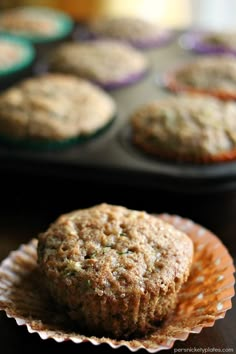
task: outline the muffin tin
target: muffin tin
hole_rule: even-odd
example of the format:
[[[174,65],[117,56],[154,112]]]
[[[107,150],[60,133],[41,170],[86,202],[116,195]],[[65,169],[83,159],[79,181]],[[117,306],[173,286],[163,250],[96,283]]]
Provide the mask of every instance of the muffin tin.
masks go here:
[[[139,106],[153,99],[171,95],[161,84],[161,78],[168,70],[190,60],[196,54],[184,50],[178,43],[181,33],[176,33],[173,41],[162,47],[144,52],[150,62],[150,69],[146,77],[135,84],[109,92],[118,104],[118,113],[116,118],[108,129],[98,136],[83,143],[59,150],[30,150],[17,148],[13,146],[0,144],[0,158],[2,171],[12,171],[31,173],[44,177],[49,176],[62,177],[93,182],[99,182],[132,186],[136,185],[141,188],[147,187],[153,189],[166,189],[178,192],[192,193],[218,191],[236,187],[236,162],[229,162],[207,165],[195,165],[188,163],[176,163],[150,157],[134,147],[131,141],[131,132],[128,120],[132,112]],[[35,67],[40,67],[41,58],[39,56]],[[34,76],[39,73],[35,69]]]

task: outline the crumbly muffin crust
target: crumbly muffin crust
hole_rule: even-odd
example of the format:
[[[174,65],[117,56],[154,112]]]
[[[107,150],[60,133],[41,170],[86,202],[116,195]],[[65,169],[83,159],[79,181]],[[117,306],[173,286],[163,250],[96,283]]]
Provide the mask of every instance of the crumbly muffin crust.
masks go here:
[[[67,307],[71,317],[94,334],[109,335],[116,337],[127,337],[132,334],[145,334],[155,322],[164,318],[175,307],[177,295],[183,283],[187,280],[192,260],[193,250],[192,241],[183,233],[161,220],[144,212],[130,210],[124,207],[102,204],[91,208],[76,211],[62,216],[44,233],[39,236],[38,255],[38,262],[48,287],[56,300],[61,304]]]
[[[70,76],[59,74],[48,74],[43,76],[34,78],[27,79],[18,85],[3,92],[0,96],[0,135],[14,139],[22,140],[26,139],[43,141],[47,140],[56,141],[61,141],[83,135],[88,135],[93,133],[108,123],[115,114],[115,104],[112,98],[100,89],[85,80]]]
[[[147,42],[156,40],[162,36],[163,32],[157,25],[151,22],[141,18],[129,17],[104,17],[98,18],[90,22],[89,27],[90,31],[94,34],[98,36],[109,38],[117,39],[130,42],[134,44],[144,44]]]
[[[199,89],[209,90],[209,93],[216,91],[222,91],[235,94],[236,90],[236,62],[234,57],[228,57],[211,56],[197,59],[192,62],[185,65],[180,69],[176,71],[175,76],[176,82],[180,85],[187,88],[187,87]]]
[[[182,95],[174,97],[170,97],[159,101],[155,101],[145,105],[132,115],[131,120],[134,141],[143,149],[151,153],[162,156],[181,160],[200,161],[206,159],[216,158],[226,153],[236,149],[236,104],[233,102],[224,102],[211,97],[196,95]]]
[[[61,45],[58,49],[54,50],[49,60],[49,70],[73,74],[86,78],[103,86],[111,84],[120,83],[129,79],[132,80],[132,78],[138,76],[147,70],[147,61],[145,57],[135,49],[123,43],[120,43],[116,41],[100,40],[94,41],[86,41],[79,43],[68,43]]]

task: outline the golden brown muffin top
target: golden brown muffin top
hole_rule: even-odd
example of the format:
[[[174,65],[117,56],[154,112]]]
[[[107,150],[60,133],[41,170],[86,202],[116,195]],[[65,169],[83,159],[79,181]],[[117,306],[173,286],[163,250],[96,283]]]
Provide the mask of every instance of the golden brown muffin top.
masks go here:
[[[114,82],[123,80],[143,72],[147,69],[147,61],[144,55],[129,45],[115,41],[109,40],[97,40],[95,41],[86,41],[78,43],[73,42],[63,44],[53,51],[49,60],[49,68],[54,71],[70,73],[80,76],[99,83],[105,85],[110,82]]]
[[[114,116],[115,110],[115,104],[112,98],[99,88],[84,80],[71,76],[60,74],[48,74],[43,76],[27,79],[21,83],[7,90],[0,95],[0,134],[23,139],[25,138],[59,140],[67,139],[73,137],[90,134],[107,123]]]
[[[143,106],[132,115],[131,120],[133,130],[144,143],[148,143],[161,149],[178,154],[187,154],[195,156],[212,155],[231,150],[236,148],[236,104],[232,101],[224,102],[215,98],[198,95],[183,95],[178,96],[165,98],[165,99],[154,101]]]
[[[134,17],[104,17],[100,18],[97,18],[90,22],[89,27],[91,31],[97,35],[100,35],[105,37],[123,40],[134,41],[142,41],[154,39],[160,35],[161,31],[159,27],[154,23],[145,19]]]
[[[179,83],[195,88],[205,89],[214,90],[212,91],[220,90],[235,93],[236,89],[236,59],[232,57],[228,56],[222,57],[224,56],[210,56],[196,59],[191,62],[184,65],[180,69],[176,71],[176,78]]]
[[[23,6],[10,9],[8,9],[1,13],[0,18],[0,29],[12,33],[19,35],[23,35],[27,34],[44,36],[51,35],[57,33],[58,29],[60,30],[55,10],[46,9],[46,8],[26,6],[26,7]]]
[[[178,286],[179,281],[184,282],[189,273],[190,266],[192,261],[193,249],[192,241],[182,232],[177,230],[172,226],[156,217],[140,211],[130,210],[124,207],[105,204],[101,204],[91,208],[75,211],[62,216],[52,224],[48,230],[39,236],[39,246],[38,250],[39,264],[43,272],[54,281],[65,282],[66,277],[70,275],[71,287],[76,286],[83,285],[85,293],[92,291],[99,296],[115,296],[124,297],[128,294],[136,293],[139,295],[147,291],[151,293],[165,292]]]

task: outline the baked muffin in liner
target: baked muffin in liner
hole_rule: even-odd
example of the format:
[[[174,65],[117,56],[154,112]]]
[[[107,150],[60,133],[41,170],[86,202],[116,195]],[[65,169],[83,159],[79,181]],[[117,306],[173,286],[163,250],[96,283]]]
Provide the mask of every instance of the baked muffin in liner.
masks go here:
[[[148,62],[145,56],[139,51],[128,44],[113,40],[98,40],[100,39],[91,41],[71,42],[62,44],[48,55],[46,66],[48,71],[72,74],[76,76],[84,78],[98,85],[107,90],[117,89],[134,83],[144,78],[148,70]]]
[[[4,33],[13,34],[21,38],[28,40],[35,44],[49,43],[64,39],[72,32],[73,26],[73,20],[67,14],[55,9],[39,6],[21,6],[13,8],[7,9],[1,12],[0,17],[0,31]]]
[[[167,71],[162,77],[161,81],[164,86],[174,92],[185,92],[209,95],[214,96],[223,100],[236,100],[236,62],[235,57],[228,55],[209,55],[192,60],[183,64],[177,68]]]
[[[121,206],[111,205],[103,203],[86,209],[77,210],[61,216],[49,227],[47,231],[39,235],[38,256],[38,261],[45,283],[55,301],[64,307],[71,318],[76,322],[77,326],[94,334],[111,336],[117,339],[143,335],[152,330],[152,326],[167,316],[175,307],[178,293],[181,287],[188,277],[193,257],[193,243],[184,233],[180,232],[167,223],[145,212],[131,210]]]
[[[25,325],[30,333],[38,333],[42,339],[53,338],[57,343],[69,340],[75,343],[88,342],[95,345],[106,343],[115,349],[124,346],[133,352],[143,348],[151,353],[171,348],[176,340],[186,340],[190,333],[199,333],[205,327],[212,327],[216,320],[224,318],[226,311],[232,307],[231,299],[234,295],[234,270],[233,261],[226,248],[218,238],[211,232],[190,220],[162,213],[159,217],[172,224],[191,238],[194,244],[194,259],[189,279],[180,292],[177,306],[172,314],[162,323],[146,336],[127,340],[119,340],[103,337],[90,336],[77,332],[72,326],[67,316],[56,308],[49,295],[42,286],[37,263],[37,239],[33,240],[26,245],[22,245],[18,250],[11,253],[2,263],[0,269],[0,308],[6,312],[7,316],[15,318],[18,325]]]
[[[181,47],[199,54],[229,54],[236,55],[236,33],[227,33],[212,32],[214,33],[208,32],[190,32],[182,35],[179,40]]]
[[[134,144],[141,150],[151,155],[175,161],[181,161],[195,163],[213,163],[234,160],[236,156],[236,106],[234,102],[230,101],[225,102],[214,97],[199,95],[181,94],[183,95],[173,96],[153,101],[142,106],[134,112],[130,119],[132,130],[132,139]]]
[[[3,34],[0,34],[0,78],[5,80],[9,75],[15,74],[30,67],[35,57],[35,51],[32,45],[26,41],[15,36]]]
[[[59,148],[64,147],[73,143],[82,142],[100,133],[109,126],[113,119],[116,112],[116,105],[113,99],[105,92],[98,87],[85,80],[68,75],[58,74],[46,74],[41,76],[27,79],[3,92],[0,96],[0,142],[25,147],[42,149],[46,148]]]
[[[93,19],[88,25],[89,34],[91,38],[102,38],[119,40],[128,43],[137,48],[142,49],[146,49],[157,48],[168,44],[172,37],[171,31],[166,29],[161,28],[155,24],[145,19],[134,17],[102,17]]]

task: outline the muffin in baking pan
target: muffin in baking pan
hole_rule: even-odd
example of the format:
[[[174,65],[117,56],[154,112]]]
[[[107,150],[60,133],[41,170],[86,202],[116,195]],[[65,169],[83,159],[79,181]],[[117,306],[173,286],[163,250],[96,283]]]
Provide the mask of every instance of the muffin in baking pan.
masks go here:
[[[155,48],[163,45],[167,43],[171,36],[169,31],[165,29],[160,28],[157,24],[146,19],[137,17],[99,17],[94,19],[90,22],[88,26],[89,30],[91,36],[95,38],[107,38],[119,40],[129,43],[135,47],[142,49]]]
[[[190,32],[183,35],[180,40],[180,44],[186,49],[192,50],[197,53],[204,54],[231,54],[236,55],[236,32]]]
[[[31,44],[26,41],[12,35],[0,34],[0,88],[4,88],[8,83],[12,82],[25,75],[30,69],[33,63],[35,57],[35,53],[34,49]]]
[[[0,17],[0,31],[16,35],[31,41],[35,43],[42,43],[54,41],[62,39],[68,36],[71,32],[73,28],[73,21],[68,15],[54,9],[43,7],[26,6],[24,7],[18,7],[5,10],[1,12]]]
[[[133,142],[142,150],[150,154],[175,161],[188,161],[194,163],[211,163],[236,159],[236,104],[232,101],[223,101],[216,98],[202,95],[198,95],[182,94],[183,95],[169,97],[159,100],[153,101],[144,105],[138,109],[131,115],[132,137]]]
[[[95,134],[110,123],[115,114],[116,106],[112,98],[106,93],[99,88],[84,80],[72,76],[60,74],[47,74],[40,77],[30,78],[0,94],[0,140],[5,141],[10,143],[34,147],[60,147],[70,143],[82,140]]]
[[[224,100],[236,99],[236,58],[232,56],[215,56],[211,55],[195,59],[190,62],[184,64],[180,67],[167,73],[163,78],[164,84],[170,89],[176,92],[184,91],[196,93],[200,93],[215,96]]]
[[[148,66],[147,60],[145,56],[137,50],[126,44],[110,40],[96,40],[92,41],[74,42],[62,44],[49,55],[48,64],[49,71],[68,73],[83,77],[101,86],[106,89],[110,89],[117,88],[131,84],[139,80],[146,74]]]
[[[63,307],[79,327],[96,335],[108,335],[114,338],[128,338],[133,335],[144,335],[150,331],[153,325],[165,318],[175,308],[178,294],[183,284],[187,280],[192,262],[193,252],[193,244],[186,234],[160,219],[145,212],[130,210],[124,207],[105,204],[101,204],[90,208],[78,210],[61,216],[51,225],[47,231],[39,235],[38,252],[38,262],[45,284],[49,289],[55,301]]]

